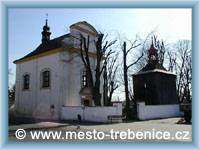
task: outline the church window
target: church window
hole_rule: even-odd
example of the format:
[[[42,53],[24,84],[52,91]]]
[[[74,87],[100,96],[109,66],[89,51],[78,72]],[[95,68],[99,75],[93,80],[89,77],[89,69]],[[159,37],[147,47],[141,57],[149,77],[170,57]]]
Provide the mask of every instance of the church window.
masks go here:
[[[23,88],[24,90],[28,90],[29,89],[30,81],[30,75],[26,74],[23,76]]]
[[[42,74],[42,86],[43,88],[50,87],[50,71],[46,70],[47,71],[43,71]]]

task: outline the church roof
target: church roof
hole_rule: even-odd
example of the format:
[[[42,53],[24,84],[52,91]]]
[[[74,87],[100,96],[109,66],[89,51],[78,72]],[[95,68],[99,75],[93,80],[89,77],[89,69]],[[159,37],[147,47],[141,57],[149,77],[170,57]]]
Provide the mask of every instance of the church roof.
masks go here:
[[[144,67],[138,72],[143,72],[156,69],[160,70],[167,71],[163,66],[163,65],[159,63],[158,51],[154,46],[153,40],[152,38],[152,43],[149,49],[148,50],[148,62],[145,67]],[[153,56],[155,57],[152,57]]]
[[[154,47],[153,40],[150,49],[149,47],[148,54],[148,61],[146,65],[137,73],[134,75],[143,74],[155,72],[158,72],[163,73],[174,74],[172,73],[171,73],[166,70],[162,64],[160,64],[157,51],[159,51]],[[152,57],[152,55],[156,57],[153,59],[152,59],[151,55]]]
[[[177,75],[173,73],[166,70],[158,69],[152,69],[154,70],[140,71],[137,73],[132,75],[134,76],[146,74],[153,73],[162,73],[176,76]]]
[[[33,58],[37,55],[42,54],[46,52],[52,52],[56,49],[61,48],[64,46],[66,46],[69,48],[71,48],[72,44],[72,39],[69,32],[69,34],[66,34],[59,37],[55,38],[51,40],[50,39],[51,31],[50,33],[50,28],[48,25],[48,21],[47,18],[44,27],[43,25],[42,37],[42,43],[34,50],[28,54],[23,57],[19,59],[14,61],[14,63],[23,62],[21,61],[27,60],[32,57]],[[80,30],[80,31],[88,33],[93,35],[96,36],[98,35],[98,33],[94,27],[92,25],[85,21],[81,21],[71,25],[70,28]],[[65,38],[69,39],[69,41],[67,40],[66,42]]]
[[[151,64],[153,63],[147,63],[140,71],[133,75],[133,76],[138,75],[151,73],[155,73],[155,72],[159,73],[163,73],[172,75],[176,75],[175,74],[166,70],[164,67],[162,67],[164,66],[159,63]]]
[[[144,67],[138,72],[142,72],[156,69],[163,70],[163,71],[167,71],[160,63],[152,64],[151,63],[147,63],[145,67]]]
[[[47,43],[42,43],[34,50],[28,54],[23,57],[19,59],[14,61],[14,63],[17,61],[19,61],[23,59],[31,57],[42,53],[50,51],[54,49],[62,47],[62,40],[67,37],[70,37],[70,34],[66,34],[61,36],[48,41]]]

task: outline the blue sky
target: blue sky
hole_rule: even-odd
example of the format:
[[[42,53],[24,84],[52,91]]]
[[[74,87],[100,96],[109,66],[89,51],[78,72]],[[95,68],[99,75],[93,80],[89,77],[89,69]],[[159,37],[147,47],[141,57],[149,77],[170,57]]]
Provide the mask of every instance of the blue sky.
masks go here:
[[[60,36],[69,32],[69,27],[70,25],[79,21],[86,21],[93,25],[97,30],[104,33],[108,33],[110,38],[115,38],[120,34],[121,38],[125,37],[129,39],[134,39],[135,35],[138,34],[145,37],[147,34],[153,30],[156,30],[156,33],[163,39],[169,43],[176,41],[180,39],[186,39],[191,40],[191,33],[192,27],[191,18],[192,20],[191,13],[192,15],[191,9],[40,9],[32,9],[14,8],[10,8],[8,14],[8,30],[9,64],[9,68],[12,74],[9,77],[9,84],[13,84],[15,80],[15,64],[13,64],[13,61],[24,56],[36,48],[40,44],[41,40],[41,34],[42,28],[45,22],[45,14],[48,13],[49,25],[52,33],[51,38],[54,38]]]

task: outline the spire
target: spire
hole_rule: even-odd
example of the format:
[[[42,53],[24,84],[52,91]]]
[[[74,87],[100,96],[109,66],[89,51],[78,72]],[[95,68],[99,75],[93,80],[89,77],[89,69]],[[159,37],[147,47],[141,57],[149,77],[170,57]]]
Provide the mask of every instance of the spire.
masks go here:
[[[46,22],[45,26],[48,26],[48,12],[46,15]]]
[[[46,16],[45,25],[43,26],[42,37],[42,43],[47,43],[50,39],[51,32],[50,31],[50,27],[48,25],[48,14],[46,14]]]
[[[151,48],[154,48],[153,37],[151,39],[152,41]]]
[[[148,59],[149,63],[158,63],[158,56],[157,49],[154,47],[153,38],[152,36],[152,43],[150,49],[148,51],[148,57],[149,61]]]

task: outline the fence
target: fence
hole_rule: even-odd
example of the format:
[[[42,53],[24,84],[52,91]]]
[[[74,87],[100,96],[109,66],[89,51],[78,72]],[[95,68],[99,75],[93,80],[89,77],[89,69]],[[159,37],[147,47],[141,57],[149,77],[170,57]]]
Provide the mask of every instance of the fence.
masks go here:
[[[145,103],[143,102],[141,102],[137,104],[137,110],[138,114],[137,114],[139,119],[141,120],[154,119],[158,118],[162,118],[173,117],[180,116],[183,114],[180,112],[180,108],[179,104],[165,105],[145,105]]]
[[[87,121],[98,122],[108,122],[108,116],[117,115],[122,115],[122,105],[120,104],[118,105],[102,107],[90,107],[72,106],[66,106],[62,107],[61,119],[64,120],[78,120],[78,115],[82,116],[81,117],[81,120]]]

